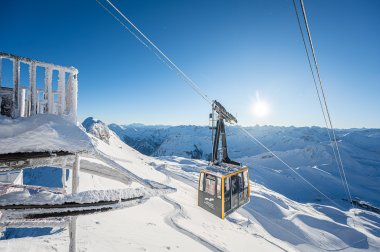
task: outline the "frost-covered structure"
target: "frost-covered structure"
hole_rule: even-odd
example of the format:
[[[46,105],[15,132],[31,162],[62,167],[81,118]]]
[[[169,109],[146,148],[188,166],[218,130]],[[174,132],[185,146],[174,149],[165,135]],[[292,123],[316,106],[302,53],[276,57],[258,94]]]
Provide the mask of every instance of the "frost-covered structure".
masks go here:
[[[77,117],[77,103],[78,81],[77,79],[78,71],[75,67],[66,67],[39,61],[2,52],[0,52],[0,114],[14,118],[21,117],[28,117],[37,114],[55,114],[69,118],[76,123]],[[11,61],[12,65],[12,83],[3,83],[3,72],[2,65],[5,60]],[[29,78],[28,83],[21,83],[20,78],[21,64],[26,64],[29,70]],[[39,87],[41,83],[37,83],[36,79],[37,68],[44,68],[44,80],[43,87]],[[56,90],[53,87],[53,72],[58,71],[58,81]]]

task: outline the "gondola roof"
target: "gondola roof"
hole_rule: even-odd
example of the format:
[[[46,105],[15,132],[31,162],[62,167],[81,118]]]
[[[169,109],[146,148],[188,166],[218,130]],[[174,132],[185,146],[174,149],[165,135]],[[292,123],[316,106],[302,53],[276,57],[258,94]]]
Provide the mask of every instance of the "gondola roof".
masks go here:
[[[210,165],[201,171],[214,175],[218,177],[226,176],[233,173],[241,171],[245,169],[249,169],[245,166],[239,166],[230,164],[226,164],[224,163],[220,166],[216,166]]]

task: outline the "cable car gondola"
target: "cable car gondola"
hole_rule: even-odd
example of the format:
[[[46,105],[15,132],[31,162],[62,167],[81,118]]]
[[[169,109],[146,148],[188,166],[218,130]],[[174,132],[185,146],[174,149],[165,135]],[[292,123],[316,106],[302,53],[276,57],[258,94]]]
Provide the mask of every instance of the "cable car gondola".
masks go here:
[[[223,219],[229,214],[233,212],[250,201],[250,188],[248,168],[249,167],[243,166],[239,163],[232,160],[228,157],[226,137],[224,121],[231,123],[237,123],[237,119],[232,115],[217,101],[213,101],[212,106],[212,113],[210,114],[210,118],[212,134],[213,147],[211,164],[207,168],[200,171],[198,186],[198,205],[213,214]],[[220,137],[222,142],[222,147],[220,152],[219,147]],[[215,112],[217,114],[217,118],[215,121]],[[216,126],[213,125],[216,120]]]

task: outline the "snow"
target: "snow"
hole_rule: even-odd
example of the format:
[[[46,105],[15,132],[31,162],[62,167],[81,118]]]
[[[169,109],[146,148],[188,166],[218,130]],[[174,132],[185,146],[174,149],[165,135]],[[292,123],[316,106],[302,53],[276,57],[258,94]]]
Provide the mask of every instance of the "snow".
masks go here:
[[[17,170],[15,171],[10,171],[6,173],[0,173],[0,194],[3,194],[15,191],[20,191],[20,189],[16,187],[11,187],[7,185],[22,185],[23,183],[23,171],[21,170]]]
[[[116,201],[121,199],[125,199],[139,197],[141,196],[146,198],[159,195],[175,191],[172,189],[160,189],[138,188],[125,188],[127,189],[113,190],[97,190],[83,191],[76,194],[60,194],[44,191],[36,194],[32,194],[27,191],[15,192],[11,192],[0,196],[0,206],[11,205],[51,205],[69,203],[92,203],[102,201]]]
[[[104,141],[91,134],[86,135],[88,143],[95,149],[97,157],[82,157],[81,169],[80,192],[72,197],[49,193],[28,196],[28,191],[0,197],[0,203],[23,200],[30,202],[61,202],[72,200],[84,202],[102,199],[119,199],[121,191],[128,196],[141,194],[148,195],[149,199],[110,211],[96,214],[84,215],[63,220],[64,230],[51,234],[0,241],[0,251],[27,251],[67,251],[70,245],[75,245],[78,251],[210,251],[311,251],[332,250],[355,251],[378,251],[380,247],[380,215],[360,209],[346,210],[327,205],[323,201],[317,202],[310,200],[310,197],[317,197],[296,181],[290,172],[277,165],[272,157],[259,153],[240,158],[256,162],[251,168],[251,202],[242,209],[230,215],[224,221],[197,206],[197,196],[196,183],[199,171],[208,164],[204,161],[172,156],[156,158],[143,155],[121,141],[114,132],[110,131],[109,141]],[[316,147],[302,148],[295,144],[298,148],[276,150],[280,156],[290,162],[293,158],[293,165],[309,179],[319,183],[318,187],[332,193],[333,189],[325,181],[337,183],[327,165],[331,161],[328,151]],[[177,189],[172,193],[159,189],[152,189],[148,186],[155,182]],[[122,174],[135,180],[131,183],[111,179]],[[6,219],[6,215],[0,218],[0,222],[21,225],[18,220]],[[292,196],[292,198],[285,196],[282,192]],[[108,174],[105,179],[101,174]],[[302,200],[295,200],[298,196]]]
[[[58,116],[49,114],[40,114],[32,117],[13,119],[0,116],[0,154],[23,152],[54,151],[66,151],[73,152],[88,151],[92,150],[91,142],[88,136],[83,131],[70,121]]]
[[[83,121],[82,125],[86,130],[86,131],[99,139],[105,141],[106,143],[110,143],[109,142],[110,135],[108,127],[102,122],[99,120],[92,118],[94,117],[89,117]]]
[[[256,126],[244,128],[250,133],[271,149],[277,155],[318,188],[329,197],[341,204],[349,206],[341,200],[347,198],[325,128],[315,127],[290,127]],[[210,157],[211,149],[211,132],[207,126],[180,126],[120,125],[113,124],[109,126],[124,141],[144,153],[154,156],[176,156],[189,158],[194,156],[206,160]],[[294,200],[304,202],[315,202],[323,199],[293,172],[260,146],[254,143],[236,127],[227,127],[226,132],[230,158],[243,163],[249,167],[251,179]],[[352,196],[368,201],[375,205],[380,206],[380,186],[378,182],[380,178],[380,129],[337,129],[336,132],[347,179],[349,183]]]

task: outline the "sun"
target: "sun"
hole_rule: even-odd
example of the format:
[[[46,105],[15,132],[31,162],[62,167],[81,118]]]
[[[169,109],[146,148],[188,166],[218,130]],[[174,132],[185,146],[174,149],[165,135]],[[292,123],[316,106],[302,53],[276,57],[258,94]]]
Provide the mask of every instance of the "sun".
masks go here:
[[[255,116],[259,117],[263,117],[268,115],[270,112],[270,108],[267,102],[264,101],[260,99],[260,96],[258,91],[256,91],[256,99],[253,104],[252,107],[252,112]]]
[[[269,107],[267,103],[260,101],[262,102],[258,102],[254,103],[252,108],[253,114],[259,117],[263,117],[269,114]]]

